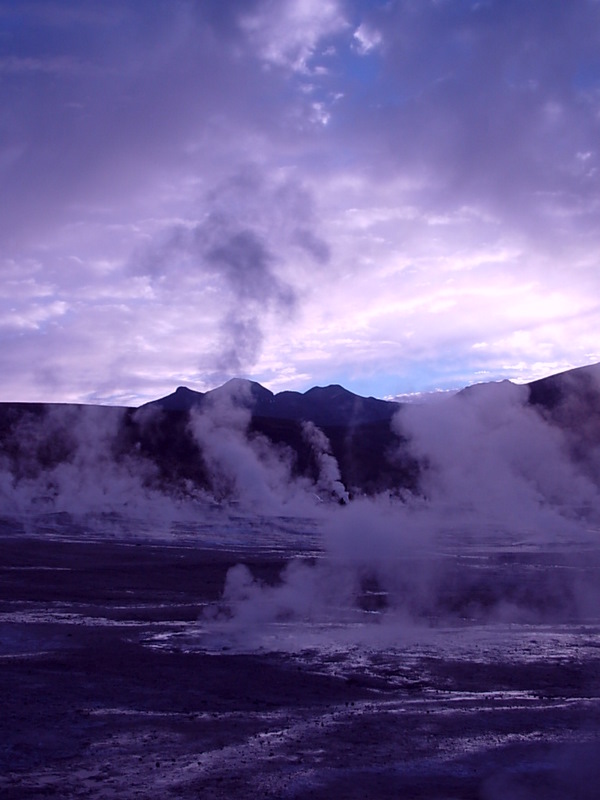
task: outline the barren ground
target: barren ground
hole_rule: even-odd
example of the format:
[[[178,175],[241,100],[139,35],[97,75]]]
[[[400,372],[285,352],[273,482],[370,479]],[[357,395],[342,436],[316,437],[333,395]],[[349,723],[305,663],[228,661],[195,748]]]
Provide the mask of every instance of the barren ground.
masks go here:
[[[597,798],[600,781],[600,642],[597,626],[565,625],[554,630],[491,631],[487,640],[459,651],[429,647],[399,653],[379,651],[360,659],[309,651],[301,654],[188,651],[176,645],[178,632],[192,630],[201,607],[220,596],[227,568],[241,559],[239,554],[163,543],[76,541],[7,534],[0,539],[0,795],[7,800],[30,798],[252,798],[483,798]],[[286,557],[246,553],[243,559],[264,580],[275,580]],[[162,636],[173,646],[156,647]]]

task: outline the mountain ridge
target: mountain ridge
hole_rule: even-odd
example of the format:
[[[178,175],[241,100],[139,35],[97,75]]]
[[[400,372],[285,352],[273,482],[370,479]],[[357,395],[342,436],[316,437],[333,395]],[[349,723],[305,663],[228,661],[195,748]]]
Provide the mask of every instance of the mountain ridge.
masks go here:
[[[300,392],[285,391],[275,394],[258,383],[234,378],[222,386],[204,393],[180,386],[171,394],[135,408],[73,404],[0,403],[0,512],[11,506],[20,493],[46,497],[77,485],[81,474],[89,475],[89,486],[94,487],[109,469],[139,480],[147,487],[183,497],[198,490],[210,492],[220,501],[236,493],[235,481],[223,478],[223,464],[215,470],[215,452],[222,446],[232,460],[227,469],[250,464],[255,471],[279,460],[288,466],[291,479],[300,478],[318,487],[325,465],[336,465],[341,483],[354,493],[419,493],[422,475],[430,468],[413,440],[410,418],[417,404],[361,397],[336,384]],[[460,418],[484,419],[498,430],[521,405],[526,412],[521,418],[524,429],[542,422],[563,435],[565,451],[595,482],[600,461],[600,363],[565,371],[524,385],[504,381],[476,384],[448,397],[440,404],[421,404],[427,412],[427,425],[443,439]],[[459,458],[463,443],[461,439],[451,457]],[[440,412],[445,420],[440,426],[435,418]]]
[[[147,403],[143,407],[158,407],[166,410],[189,411],[193,408],[201,409],[221,400],[250,411],[252,416],[283,420],[310,421],[317,425],[359,425],[374,422],[389,421],[400,407],[401,403],[357,395],[337,383],[325,387],[315,386],[303,393],[289,390],[275,394],[257,382],[234,378],[221,386],[206,392],[197,392],[186,387],[178,387],[174,393]]]

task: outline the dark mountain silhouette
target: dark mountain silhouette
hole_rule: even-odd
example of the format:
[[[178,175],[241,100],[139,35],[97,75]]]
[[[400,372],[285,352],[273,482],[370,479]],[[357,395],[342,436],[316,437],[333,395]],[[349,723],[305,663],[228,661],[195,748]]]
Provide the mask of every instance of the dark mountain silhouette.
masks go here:
[[[196,392],[181,386],[173,394],[147,404],[167,410],[188,411],[192,408],[204,408],[227,397],[236,405],[248,408],[254,416],[280,420],[311,421],[317,425],[352,426],[390,420],[399,407],[399,403],[381,400],[371,397],[365,398],[355,394],[338,385],[312,388],[303,394],[295,391],[286,391],[275,394],[255,382],[233,379],[217,389],[204,393]]]
[[[600,445],[600,363],[563,372],[534,382],[529,385],[529,402],[552,424],[567,432],[571,458],[586,466],[590,473],[597,475],[600,467],[597,456],[597,449]]]
[[[175,475],[178,480],[193,480],[205,484],[210,478],[203,469],[201,455],[190,442],[188,424],[191,410],[210,412],[226,405],[247,410],[250,417],[248,431],[250,437],[262,436],[292,458],[294,476],[303,475],[317,481],[319,468],[318,457],[303,430],[303,423],[311,422],[318,426],[329,440],[332,454],[338,462],[344,484],[362,492],[374,492],[406,486],[415,488],[417,468],[413,458],[398,455],[399,438],[391,433],[390,422],[401,404],[356,395],[340,386],[316,387],[304,393],[288,391],[275,394],[255,382],[233,379],[217,389],[202,394],[180,386],[173,394],[142,406],[145,424],[140,426],[137,419],[131,418],[128,429],[137,438],[140,451],[159,463],[164,477]]]
[[[191,421],[199,414],[210,421],[212,442],[237,424],[236,434],[259,451],[281,459],[290,466],[292,477],[305,476],[317,483],[324,457],[307,433],[306,424],[315,424],[327,438],[326,454],[337,461],[342,482],[352,492],[368,493],[418,491],[422,466],[411,451],[411,441],[391,429],[390,422],[403,404],[358,396],[340,386],[315,387],[304,393],[287,391],[275,394],[255,382],[235,379],[214,390],[202,393],[181,386],[172,394],[136,409],[62,404],[0,403],[0,489],[39,483],[40,492],[52,493],[59,467],[66,465],[76,469],[137,469],[146,487],[183,495],[198,487],[216,493],[214,475],[206,441],[192,434]],[[571,456],[593,471],[600,441],[600,364],[571,370],[532,382],[526,388],[529,405],[549,423],[565,431]],[[473,386],[462,391],[466,394],[492,392],[500,403],[509,382]],[[243,412],[239,419],[221,413],[223,408]],[[8,495],[0,490],[0,502]]]
[[[529,399],[531,404],[539,406],[551,412],[559,412],[568,406],[572,408],[585,409],[598,413],[598,397],[600,390],[600,363],[591,365],[577,368],[553,375],[533,382],[528,385],[530,394]]]

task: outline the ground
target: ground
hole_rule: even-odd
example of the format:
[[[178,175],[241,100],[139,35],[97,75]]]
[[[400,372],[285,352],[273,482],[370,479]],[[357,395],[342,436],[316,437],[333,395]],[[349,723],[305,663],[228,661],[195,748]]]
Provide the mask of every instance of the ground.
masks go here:
[[[43,798],[316,798],[430,798],[435,800],[596,798],[600,779],[600,644],[597,624],[566,622],[557,626],[499,626],[478,633],[444,630],[426,644],[349,653],[308,648],[294,653],[189,647],[203,609],[220,598],[227,569],[242,559],[262,580],[275,581],[288,556],[283,552],[233,552],[172,542],[79,540],[5,530],[0,540],[0,795],[7,800]]]

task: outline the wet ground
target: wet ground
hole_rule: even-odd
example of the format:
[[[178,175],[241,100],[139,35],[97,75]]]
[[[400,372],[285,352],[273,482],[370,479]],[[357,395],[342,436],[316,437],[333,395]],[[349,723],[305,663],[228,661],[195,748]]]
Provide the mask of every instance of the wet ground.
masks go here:
[[[236,551],[174,542],[79,539],[5,532],[0,541],[0,795],[7,800],[55,796],[61,798],[433,798],[437,800],[598,798],[600,780],[600,614],[484,619],[457,617],[410,629],[369,642],[358,622],[310,624],[284,620],[272,624],[258,646],[236,647],[213,631],[204,610],[219,602],[228,568],[242,560],[265,583],[275,582],[290,554],[274,549]],[[528,556],[528,574],[545,574],[533,568],[537,555]]]

